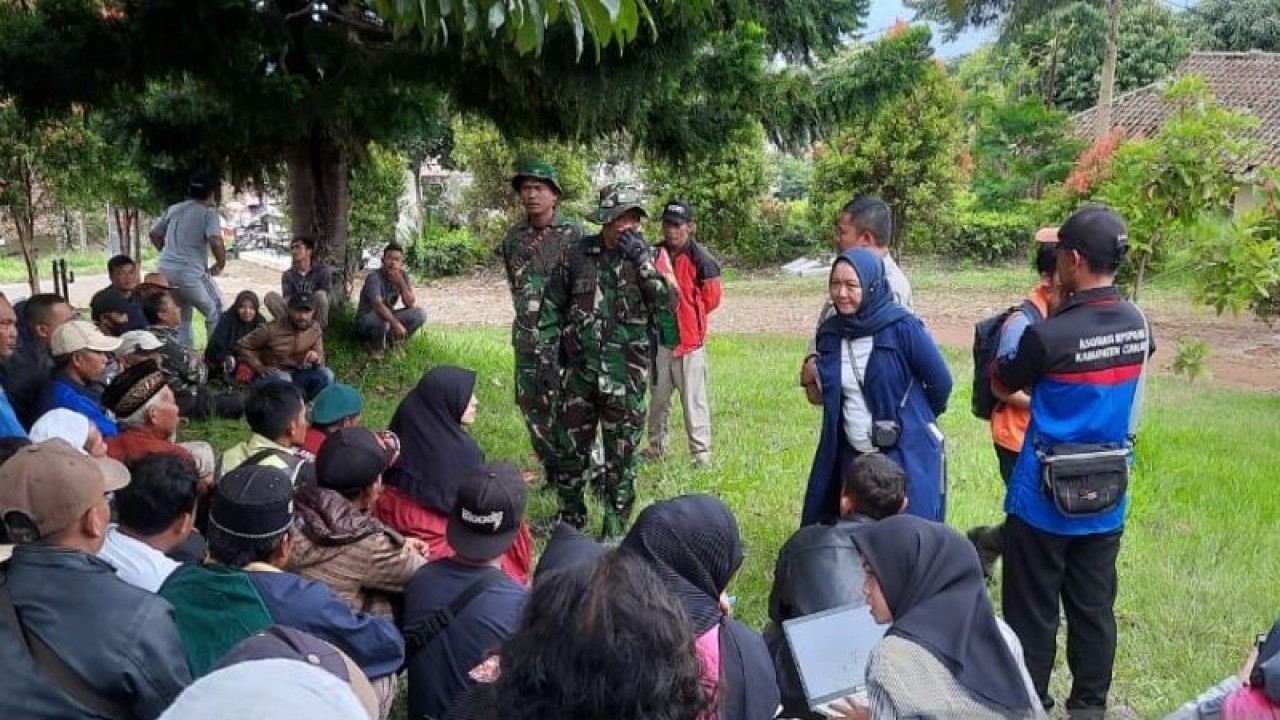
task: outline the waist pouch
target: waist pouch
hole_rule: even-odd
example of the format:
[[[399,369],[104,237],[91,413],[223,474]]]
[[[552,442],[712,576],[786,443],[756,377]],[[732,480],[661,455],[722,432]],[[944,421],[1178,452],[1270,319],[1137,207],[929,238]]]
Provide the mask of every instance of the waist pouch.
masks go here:
[[[1108,512],[1118,504],[1126,491],[1129,479],[1129,448],[1126,444],[1107,443],[1103,444],[1061,444],[1046,450],[1036,450],[1041,466],[1041,476],[1044,489],[1062,514],[1071,517],[1086,517]]]

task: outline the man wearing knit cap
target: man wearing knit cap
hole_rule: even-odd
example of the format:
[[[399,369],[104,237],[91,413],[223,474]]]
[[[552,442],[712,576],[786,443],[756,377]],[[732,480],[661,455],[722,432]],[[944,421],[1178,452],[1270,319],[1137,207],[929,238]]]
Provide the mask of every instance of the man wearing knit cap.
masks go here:
[[[121,433],[107,441],[108,456],[127,464],[135,462],[151,454],[158,453],[176,456],[195,470],[203,483],[211,483],[215,464],[213,448],[206,442],[175,443],[179,422],[179,410],[173,393],[162,370],[154,362],[146,362],[132,367],[113,380],[101,397],[103,405],[115,415]]]
[[[378,689],[385,713],[394,694],[394,674],[404,660],[403,642],[393,623],[383,618],[354,611],[327,586],[286,571],[293,545],[289,531],[294,527],[293,486],[289,475],[279,469],[262,465],[246,465],[230,471],[216,483],[211,499],[208,526],[208,564],[187,566],[172,574],[159,593],[174,604],[193,673],[198,677],[242,639],[275,623],[305,631],[333,644],[353,658]]]
[[[405,538],[373,517],[370,513],[381,491],[383,474],[394,460],[394,443],[384,443],[376,433],[364,428],[353,427],[340,429],[329,435],[320,450],[316,463],[318,485],[300,488],[295,496],[300,523],[290,558],[290,569],[306,578],[323,582],[353,607],[392,618],[392,602],[399,599],[411,578],[426,561],[427,545],[423,541]]]
[[[106,496],[129,485],[128,471],[115,460],[91,458],[59,439],[23,447],[0,467],[0,517],[17,546],[10,561],[0,568],[0,683],[0,717],[87,720],[104,717],[132,717],[150,720],[158,717],[191,680],[170,604],[117,578],[111,565],[94,557],[105,541],[111,513]]]

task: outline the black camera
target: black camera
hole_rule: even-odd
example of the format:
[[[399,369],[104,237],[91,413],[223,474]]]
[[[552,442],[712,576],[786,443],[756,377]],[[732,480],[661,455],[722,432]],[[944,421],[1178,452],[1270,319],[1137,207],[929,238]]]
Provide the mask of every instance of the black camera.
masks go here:
[[[880,420],[873,422],[871,430],[871,442],[873,446],[879,449],[889,449],[897,446],[900,438],[901,430],[899,422],[895,420]]]

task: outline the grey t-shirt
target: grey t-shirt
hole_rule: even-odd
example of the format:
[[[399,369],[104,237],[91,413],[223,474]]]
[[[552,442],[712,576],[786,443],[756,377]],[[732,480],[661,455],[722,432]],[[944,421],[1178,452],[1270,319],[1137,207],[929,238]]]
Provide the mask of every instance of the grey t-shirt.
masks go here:
[[[382,269],[378,269],[368,273],[361,291],[356,315],[362,315],[373,312],[373,300],[380,299],[389,310],[395,310],[401,298],[398,287],[387,280]],[[407,271],[401,270],[402,274],[407,284],[411,284],[411,280]]]
[[[177,268],[207,270],[210,237],[221,237],[221,222],[217,211],[196,200],[186,200],[169,207],[161,218],[152,226],[152,232],[158,234],[163,233],[165,241],[159,260],[159,265]]]

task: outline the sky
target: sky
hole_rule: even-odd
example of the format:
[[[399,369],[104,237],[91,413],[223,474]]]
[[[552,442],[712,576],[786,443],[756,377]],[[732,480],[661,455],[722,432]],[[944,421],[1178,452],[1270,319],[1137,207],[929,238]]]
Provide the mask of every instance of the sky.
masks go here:
[[[872,0],[869,14],[866,22],[867,28],[864,34],[864,39],[870,40],[877,37],[894,24],[895,20],[899,18],[908,21],[912,20],[913,13],[902,4],[901,0]],[[934,46],[939,56],[948,59],[968,53],[981,44],[995,39],[997,33],[994,26],[975,31],[969,30],[961,34],[953,43],[939,43],[943,33],[934,28]]]

